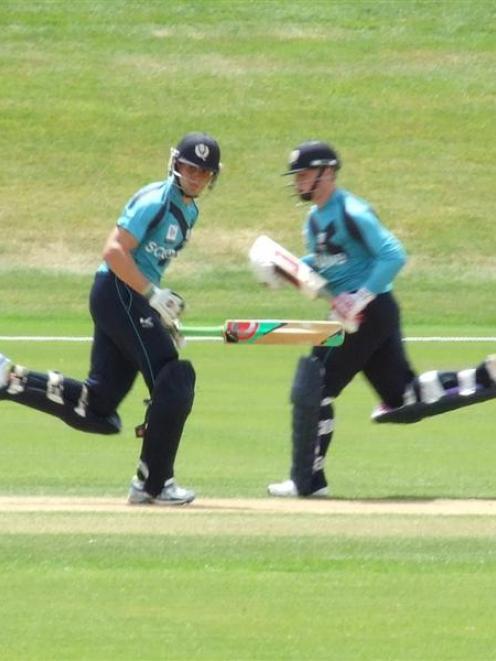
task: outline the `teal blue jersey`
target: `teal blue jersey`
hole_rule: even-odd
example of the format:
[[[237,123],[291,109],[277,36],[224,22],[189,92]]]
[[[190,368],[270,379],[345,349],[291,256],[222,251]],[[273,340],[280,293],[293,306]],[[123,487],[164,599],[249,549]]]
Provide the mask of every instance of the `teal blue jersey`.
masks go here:
[[[310,253],[302,259],[328,281],[328,289],[335,296],[344,292],[352,292],[364,287],[375,295],[391,290],[393,279],[406,262],[406,254],[399,240],[383,226],[375,213],[365,201],[342,189],[337,189],[323,207],[312,206],[303,229],[307,245]]]
[[[164,272],[171,261],[185,245],[198,218],[198,207],[194,201],[185,204],[178,188],[174,183],[173,176],[164,181],[150,184],[139,190],[126,204],[116,224],[128,232],[139,242],[132,254],[139,271],[154,284],[159,286]],[[104,262],[97,271],[109,271],[109,266]]]

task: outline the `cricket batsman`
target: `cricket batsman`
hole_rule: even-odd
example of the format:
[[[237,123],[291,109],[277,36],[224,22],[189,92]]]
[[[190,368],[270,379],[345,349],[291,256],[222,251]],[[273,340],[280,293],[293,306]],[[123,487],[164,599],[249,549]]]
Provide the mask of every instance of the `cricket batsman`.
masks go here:
[[[328,485],[323,464],[334,432],[334,401],[358,372],[362,372],[382,402],[371,417],[378,422],[415,422],[422,418],[496,396],[496,357],[490,357],[476,368],[453,372],[430,371],[417,377],[403,345],[399,306],[392,292],[394,279],[406,263],[405,250],[396,236],[382,225],[377,215],[366,201],[337,186],[336,179],[341,166],[340,157],[333,147],[322,141],[308,141],[299,145],[291,154],[286,175],[292,175],[295,191],[300,200],[312,203],[303,229],[309,253],[301,259],[323,279],[325,292],[332,300],[332,317],[342,322],[346,332],[344,343],[337,347],[315,347],[309,357],[300,358],[291,391],[292,411],[292,463],[289,479],[268,485],[268,495],[284,497],[305,496],[321,497],[328,494]],[[252,265],[260,280],[276,288],[285,274],[280,268],[268,268],[269,261],[256,258]]]
[[[213,188],[221,169],[219,145],[215,139],[205,133],[188,133],[171,151],[167,179],[143,187],[127,202],[116,225],[107,238],[103,251],[103,263],[98,268],[90,294],[90,309],[94,324],[94,332],[89,373],[84,383],[55,372],[39,373],[13,363],[0,353],[0,398],[56,416],[70,426],[85,432],[108,434],[118,433],[121,428],[118,407],[130,390],[138,373],[143,376],[150,394],[144,424],[138,428],[142,443],[137,471],[131,482],[128,499],[129,504],[181,505],[193,501],[196,492],[177,485],[174,476],[174,463],[185,423],[193,405],[195,381],[195,372],[190,362],[179,358],[177,324],[184,307],[184,299],[178,294],[160,285],[163,273],[189,240],[199,212],[196,200],[206,188]]]

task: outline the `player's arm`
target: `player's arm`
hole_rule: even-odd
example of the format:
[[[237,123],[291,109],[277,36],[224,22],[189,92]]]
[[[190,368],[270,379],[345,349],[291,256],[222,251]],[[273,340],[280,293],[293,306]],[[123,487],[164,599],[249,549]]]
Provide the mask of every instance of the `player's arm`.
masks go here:
[[[374,258],[374,267],[363,287],[374,294],[383,292],[406,263],[406,253],[401,243],[394,234],[384,227],[372,210],[368,210],[352,220],[362,241]]]
[[[149,281],[141,272],[136,265],[132,252],[138,244],[137,240],[130,232],[118,226],[108,236],[103,252],[103,257],[114,274],[131,288],[148,299],[150,306],[157,310],[165,326],[173,328],[184,308],[184,301],[182,297],[169,289],[161,289]]]
[[[351,209],[347,209],[349,222],[348,228],[356,241],[360,241],[374,258],[374,266],[366,281],[356,293],[341,293],[333,300],[333,309],[338,319],[341,320],[348,332],[355,332],[358,328],[363,317],[363,311],[378,294],[387,290],[396,275],[406,262],[406,254],[399,240],[381,224],[378,218],[370,208],[362,207],[357,214],[350,213]]]
[[[124,229],[117,226],[112,230],[107,239],[103,251],[103,257],[112,272],[121,280],[137,292],[144,295],[151,286],[150,282],[141,272],[138,268],[134,260],[132,252],[138,245],[138,241],[131,233]]]

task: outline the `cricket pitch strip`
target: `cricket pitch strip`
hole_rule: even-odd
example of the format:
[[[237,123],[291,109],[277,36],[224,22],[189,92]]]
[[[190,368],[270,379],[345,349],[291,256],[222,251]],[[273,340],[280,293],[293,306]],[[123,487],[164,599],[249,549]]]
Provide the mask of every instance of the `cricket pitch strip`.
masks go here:
[[[0,496],[0,535],[87,535],[91,541],[100,535],[152,535],[175,538],[179,536],[197,537],[205,536],[278,538],[326,537],[330,539],[338,537],[361,538],[442,537],[447,539],[479,537],[496,541],[496,499],[417,499],[397,498],[358,500],[331,499],[219,498],[198,497],[191,505],[168,507],[157,505],[131,506],[121,497],[35,496]]]
[[[338,499],[258,498],[247,499],[239,498],[204,498],[200,496],[191,505],[178,507],[166,507],[157,505],[131,506],[127,504],[125,498],[108,497],[22,496],[2,496],[0,500],[0,513],[52,512],[133,513],[140,515],[159,512],[165,515],[179,512],[191,514],[212,512],[217,513],[225,512],[246,513],[336,515],[355,514],[437,516],[496,516],[496,499],[393,498],[353,500]]]

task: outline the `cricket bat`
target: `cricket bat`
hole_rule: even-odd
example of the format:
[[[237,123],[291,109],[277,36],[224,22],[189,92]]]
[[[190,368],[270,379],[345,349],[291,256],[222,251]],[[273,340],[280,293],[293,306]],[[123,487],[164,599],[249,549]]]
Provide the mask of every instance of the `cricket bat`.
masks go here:
[[[259,278],[263,281],[265,268],[270,265],[276,272],[280,276],[290,284],[300,290],[302,294],[313,300],[319,297],[331,297],[326,289],[327,281],[315,271],[285,248],[265,235],[261,235],[254,242],[249,251],[249,258],[252,265]]]
[[[181,326],[179,330],[182,336],[187,339],[195,337],[216,338],[222,339],[226,344],[254,344],[324,346],[331,347],[340,346],[344,340],[344,331],[341,323],[334,321],[271,320],[226,320],[223,325],[198,327]]]

